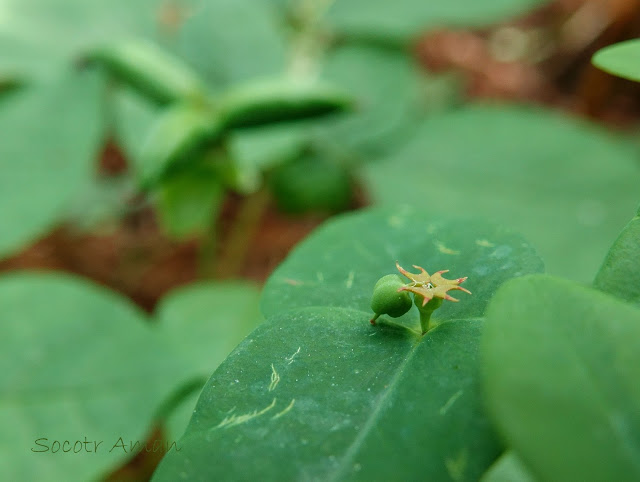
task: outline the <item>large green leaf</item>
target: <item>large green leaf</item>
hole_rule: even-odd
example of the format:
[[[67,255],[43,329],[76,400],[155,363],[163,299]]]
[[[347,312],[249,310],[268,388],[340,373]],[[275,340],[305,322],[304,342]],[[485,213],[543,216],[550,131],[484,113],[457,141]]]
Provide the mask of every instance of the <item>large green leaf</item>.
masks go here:
[[[490,412],[509,445],[513,447],[533,474],[543,480],[631,481],[640,479],[640,340],[640,311],[626,303],[592,289],[547,276],[533,276],[510,282],[498,291],[489,306],[482,348],[485,391]]]
[[[3,355],[0,373],[0,472],[5,480],[73,481],[96,479],[130,457],[130,441],[144,441],[149,434],[155,410],[184,375],[184,367],[169,345],[147,325],[144,314],[115,294],[76,278],[58,275],[12,274],[0,278],[0,311],[3,315],[0,330],[0,349]],[[72,449],[64,453],[53,441],[70,441],[63,449]],[[121,437],[127,452],[120,446],[113,448]]]
[[[406,39],[427,29],[444,25],[455,26],[481,26],[496,22],[525,12],[537,6],[545,4],[549,0],[487,0],[480,2],[473,0],[457,0],[444,2],[416,0],[399,0],[392,2],[385,0],[335,0],[327,3],[331,5],[326,14],[327,23],[342,34],[377,38]]]
[[[410,210],[364,212],[332,222],[300,246],[266,286],[264,309],[274,315],[252,333],[215,372],[203,391],[179,451],[170,452],[155,475],[157,480],[193,479],[274,480],[417,480],[477,480],[501,451],[483,412],[478,390],[477,347],[482,324],[480,317],[486,294],[483,286],[494,288],[506,278],[540,269],[542,264],[523,239],[499,229],[476,224],[430,222],[429,216]],[[391,270],[396,257],[408,262],[441,263],[442,250],[460,248],[460,254],[449,254],[451,266],[475,275],[477,294],[461,301],[457,314],[449,310],[442,323],[422,337],[413,329],[389,325],[387,320],[372,328],[365,292],[370,296],[374,278]],[[321,294],[307,300],[313,285]],[[427,234],[428,229],[439,235],[437,239]]]
[[[195,376],[208,377],[226,357],[262,320],[258,307],[259,293],[256,287],[245,282],[202,282],[177,289],[162,300],[155,315],[162,333],[167,336],[188,363]]]
[[[485,306],[497,287],[507,279],[528,273],[542,271],[542,263],[528,243],[512,232],[474,220],[444,221],[407,206],[370,211],[364,214],[347,215],[322,227],[311,237],[295,249],[290,257],[278,267],[269,279],[263,292],[262,309],[266,316],[272,316],[286,309],[311,306],[337,306],[368,312],[373,287],[379,278],[395,270],[394,264],[397,260],[407,269],[413,264],[421,266],[430,272],[449,269],[451,278],[469,276],[465,286],[474,294],[459,303],[447,303],[433,315],[442,319],[453,319],[483,316]],[[417,313],[412,311],[400,320],[408,322],[415,321]]]
[[[52,83],[40,84],[10,94],[0,102],[0,131],[4,134],[0,145],[0,250],[0,257],[9,254],[45,232],[62,217],[66,207],[92,175],[102,133],[100,110],[100,92],[103,84],[95,74],[65,74]]]
[[[594,56],[592,61],[599,68],[614,75],[638,82],[640,82],[640,40],[635,39],[608,46],[598,51]]]
[[[603,291],[614,295],[636,304],[640,304],[640,209],[636,216],[626,226],[615,241],[605,259],[594,281],[594,286]]]
[[[194,66],[209,83],[214,90],[224,89],[238,82],[248,81],[258,77],[277,75],[284,70],[286,53],[284,32],[279,29],[279,21],[271,6],[264,2],[252,0],[217,0],[198,3],[179,34],[179,49],[184,58]]]
[[[591,280],[612,239],[627,220],[629,210],[636,206],[640,176],[637,147],[630,141],[616,137],[592,125],[543,110],[516,106],[474,105],[426,120],[413,141],[400,151],[381,162],[367,165],[364,174],[374,201],[380,203],[409,202],[428,206],[434,213],[471,215],[493,220],[519,230],[538,248],[550,272],[583,281]]]

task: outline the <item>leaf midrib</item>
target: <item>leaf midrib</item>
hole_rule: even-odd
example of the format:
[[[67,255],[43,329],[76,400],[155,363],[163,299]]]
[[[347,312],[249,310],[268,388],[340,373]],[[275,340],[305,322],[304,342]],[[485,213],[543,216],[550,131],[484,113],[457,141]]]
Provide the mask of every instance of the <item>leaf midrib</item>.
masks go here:
[[[417,339],[411,348],[405,359],[398,368],[396,372],[391,380],[385,393],[379,398],[375,408],[370,414],[361,431],[350,445],[341,462],[333,475],[328,480],[332,482],[342,479],[346,472],[353,462],[354,458],[369,434],[380,413],[385,406],[387,401],[400,381],[406,367],[414,357],[416,352],[422,341],[424,336]]]

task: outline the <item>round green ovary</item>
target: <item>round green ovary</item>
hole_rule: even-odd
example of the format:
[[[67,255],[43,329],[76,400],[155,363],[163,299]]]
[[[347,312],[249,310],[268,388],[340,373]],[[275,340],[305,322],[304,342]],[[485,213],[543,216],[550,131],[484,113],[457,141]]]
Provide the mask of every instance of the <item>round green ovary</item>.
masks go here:
[[[408,312],[412,305],[412,301],[410,295],[406,291],[398,292],[398,289],[405,285],[400,275],[390,274],[379,279],[374,288],[371,306],[376,315],[385,314],[395,318],[403,315]]]

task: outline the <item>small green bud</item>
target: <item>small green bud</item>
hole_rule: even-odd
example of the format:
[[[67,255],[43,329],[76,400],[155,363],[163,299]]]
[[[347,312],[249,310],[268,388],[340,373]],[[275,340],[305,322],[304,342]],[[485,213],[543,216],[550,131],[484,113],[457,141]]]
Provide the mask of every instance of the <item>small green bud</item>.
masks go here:
[[[375,314],[374,318],[370,322],[375,325],[375,321],[380,315],[385,314],[395,318],[399,317],[408,312],[412,305],[412,300],[407,291],[398,291],[406,285],[400,276],[395,274],[389,274],[379,279],[374,287],[371,307]]]

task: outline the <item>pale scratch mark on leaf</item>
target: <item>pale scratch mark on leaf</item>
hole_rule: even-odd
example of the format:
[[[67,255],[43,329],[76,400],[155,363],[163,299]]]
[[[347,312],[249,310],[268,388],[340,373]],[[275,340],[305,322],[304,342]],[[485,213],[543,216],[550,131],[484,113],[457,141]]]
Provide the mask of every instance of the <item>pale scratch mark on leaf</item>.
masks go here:
[[[297,280],[286,278],[282,280],[287,284],[294,286],[300,286],[304,284],[304,282]]]
[[[435,245],[440,252],[444,254],[455,255],[461,254],[460,253],[460,251],[457,251],[449,248],[445,246],[442,242],[436,240]]]
[[[271,381],[269,386],[268,389],[269,392],[273,391],[276,387],[280,380],[280,377],[275,368],[273,364],[271,364],[272,373],[271,374]]]
[[[317,272],[316,275],[318,282],[323,283],[324,281],[324,277],[322,272]]]
[[[285,409],[278,413],[274,415],[271,419],[273,420],[279,418],[289,412],[293,407],[295,403],[295,399],[292,399],[290,403]]]
[[[298,347],[297,351],[294,353],[289,357],[285,357],[285,360],[289,362],[288,363],[289,365],[293,363],[295,357],[300,353],[301,349],[301,347]]]
[[[229,427],[245,423],[266,413],[270,410],[275,407],[276,403],[276,398],[274,398],[271,404],[261,410],[255,410],[252,412],[246,414],[238,415],[232,414],[224,418],[217,426],[213,427],[213,429],[224,428],[229,428]]]
[[[440,408],[439,412],[441,416],[444,415],[463,393],[463,390],[459,390],[458,392],[454,393],[444,405]]]
[[[347,289],[351,289],[352,288],[355,275],[355,273],[353,270],[349,272],[348,277],[345,284]]]
[[[455,458],[445,458],[445,465],[449,474],[453,480],[463,480],[465,471],[467,466],[468,459],[467,448],[461,450]]]
[[[475,241],[476,244],[481,247],[486,247],[488,248],[495,247],[495,244],[485,239],[479,239]]]

